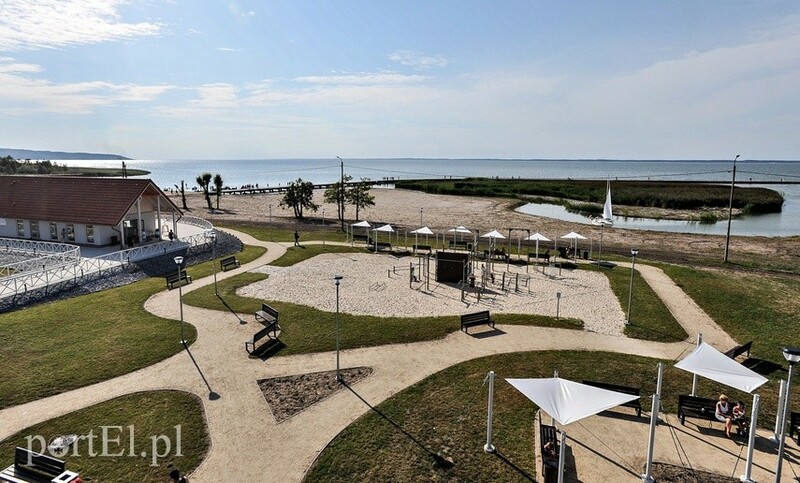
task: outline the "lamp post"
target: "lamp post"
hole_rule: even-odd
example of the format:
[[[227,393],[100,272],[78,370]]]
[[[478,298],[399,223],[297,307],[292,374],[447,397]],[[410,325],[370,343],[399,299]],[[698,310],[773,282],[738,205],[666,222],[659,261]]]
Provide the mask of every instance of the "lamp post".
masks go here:
[[[632,296],[634,273],[635,261],[639,251],[635,248],[632,248],[631,251],[632,259],[631,274],[630,278],[629,295],[627,315],[627,320],[626,325],[630,324],[631,318],[631,308]]]
[[[740,155],[737,154],[734,159],[733,163],[732,178],[730,194],[729,203],[729,213],[727,227],[727,231],[725,248],[724,255],[724,262],[728,262],[729,252],[729,246],[731,225],[732,211],[732,207],[734,191],[736,172],[736,162]]]
[[[174,261],[178,267],[178,276],[179,296],[180,318],[181,323],[180,327],[181,331],[181,338],[180,342],[186,347],[186,342],[184,336],[184,323],[182,301],[182,293],[181,270],[181,266],[185,257],[179,256],[174,257]]]
[[[339,290],[340,282],[344,277],[340,275],[335,275],[334,278],[336,289],[336,381],[341,382],[340,369],[340,359],[339,354],[340,336],[339,309]]]
[[[269,212],[269,222],[272,223],[272,205],[270,205],[268,206]]]
[[[424,226],[423,223],[423,208],[420,208],[420,227]]]
[[[206,233],[206,238],[212,242],[212,265],[214,281],[214,287],[215,295],[218,296],[217,280],[217,276],[215,267],[216,257],[216,245],[217,235],[214,230],[210,230],[210,231]]]
[[[559,290],[556,295],[557,299],[557,308],[556,317],[557,321],[559,319],[560,305],[560,301],[562,293]]]
[[[800,361],[800,348],[794,347],[784,347],[782,351],[785,358],[789,364],[789,370],[787,379],[785,403],[783,407],[783,411],[782,422],[779,441],[778,457],[775,475],[775,483],[780,483],[781,479],[782,465],[783,456],[785,445],[786,419],[791,398],[790,393],[793,370],[794,365]]]

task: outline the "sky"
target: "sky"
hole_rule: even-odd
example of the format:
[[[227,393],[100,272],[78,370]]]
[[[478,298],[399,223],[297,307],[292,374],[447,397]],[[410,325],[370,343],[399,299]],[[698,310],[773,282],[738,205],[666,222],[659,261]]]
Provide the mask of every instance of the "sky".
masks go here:
[[[1,0],[0,5],[0,146],[8,148],[115,153],[138,159],[383,158],[686,159],[800,159],[800,1],[627,1],[319,0],[219,1],[193,0]]]

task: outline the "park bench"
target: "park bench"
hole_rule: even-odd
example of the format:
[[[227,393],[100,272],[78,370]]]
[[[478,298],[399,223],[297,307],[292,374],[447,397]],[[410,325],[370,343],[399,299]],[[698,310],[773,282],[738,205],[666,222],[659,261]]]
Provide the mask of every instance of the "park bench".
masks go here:
[[[12,483],[35,483],[39,482],[48,483],[68,483],[76,480],[79,476],[77,473],[66,470],[66,464],[64,461],[20,447],[16,447],[15,452],[14,464],[5,469],[0,472],[0,481],[6,481]]]
[[[230,256],[220,260],[221,270],[226,271],[228,267],[240,267],[240,262],[234,257],[236,256]]]
[[[385,250],[383,249],[391,250],[392,246],[391,243],[387,242],[374,242],[374,240],[370,246],[370,248],[380,250]]]
[[[545,481],[551,481],[557,478],[557,473],[560,451],[557,439],[557,430],[555,426],[550,425],[540,424],[540,435],[539,448],[541,453],[542,463],[542,479]],[[545,445],[551,442],[554,449],[554,453],[545,451]]]
[[[181,271],[180,274],[176,273],[171,274],[166,277],[166,283],[169,290],[173,289],[175,284],[178,283],[182,285],[187,282],[187,284],[192,282],[192,277],[185,272],[187,271]]]
[[[688,416],[711,421],[718,421],[715,416],[717,400],[687,395],[679,395],[678,406],[678,417],[682,425],[686,424],[684,419]]]
[[[625,394],[634,395],[638,397],[631,401],[621,404],[621,406],[633,408],[636,410],[636,415],[641,417],[641,402],[639,398],[640,394],[640,389],[635,387],[626,386],[602,382],[586,380],[582,380],[583,384],[613,391]]]
[[[543,259],[547,262],[549,262],[550,257],[550,253],[543,253],[530,252],[527,254],[528,262],[532,259],[538,260]]]
[[[750,357],[750,351],[753,341],[750,341],[744,344],[739,345],[725,352],[724,354],[732,359],[736,359],[740,355],[746,353],[748,358]]]
[[[412,246],[415,251],[422,250],[426,250],[431,253],[432,249],[431,245],[416,244]]]
[[[449,240],[448,242],[449,248],[454,249],[458,249],[471,250],[472,248],[472,244],[465,241],[459,241]]]
[[[790,412],[789,436],[791,440],[794,434],[794,437],[796,444],[800,445],[800,412]]]
[[[273,324],[277,324],[278,320],[279,312],[275,309],[268,305],[262,302],[262,309],[255,312],[255,319],[260,322],[266,325]]]
[[[489,311],[482,311],[475,313],[461,315],[461,330],[468,333],[468,327],[479,325],[487,324],[494,329],[496,323],[491,319]]]
[[[281,328],[276,321],[268,324],[260,330],[251,338],[245,342],[245,349],[249,354],[253,354],[256,350],[256,344],[262,339],[267,338],[269,342],[277,340],[277,330]]]

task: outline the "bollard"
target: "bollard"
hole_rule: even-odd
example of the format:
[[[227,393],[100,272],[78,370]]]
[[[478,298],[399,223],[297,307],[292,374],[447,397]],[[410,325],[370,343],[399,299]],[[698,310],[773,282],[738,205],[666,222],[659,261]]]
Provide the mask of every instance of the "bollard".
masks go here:
[[[515,285],[515,292],[519,292],[519,275],[517,272],[516,276]]]
[[[505,284],[506,274],[504,271],[502,274],[501,290],[505,290]]]

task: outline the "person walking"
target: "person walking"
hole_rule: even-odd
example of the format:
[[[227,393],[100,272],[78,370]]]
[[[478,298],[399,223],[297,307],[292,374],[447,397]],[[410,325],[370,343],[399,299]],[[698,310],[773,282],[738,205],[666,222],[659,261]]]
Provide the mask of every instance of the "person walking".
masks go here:
[[[294,246],[299,246],[299,234],[296,229],[294,233]]]

